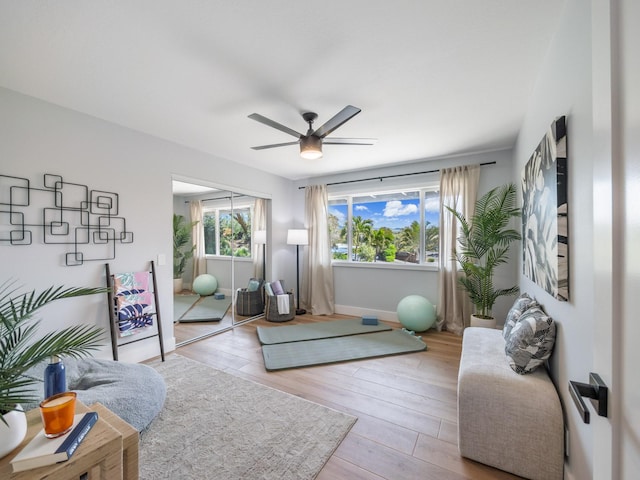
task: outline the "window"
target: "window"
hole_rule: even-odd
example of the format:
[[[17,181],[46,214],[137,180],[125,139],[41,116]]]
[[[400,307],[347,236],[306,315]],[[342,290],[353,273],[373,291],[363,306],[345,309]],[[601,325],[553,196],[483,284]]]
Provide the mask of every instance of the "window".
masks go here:
[[[437,264],[439,253],[439,228],[440,200],[439,191],[424,191],[423,203],[424,207],[424,247],[425,256],[423,262]]]
[[[333,259],[354,262],[378,262],[408,264],[436,264],[438,259],[439,243],[439,192],[434,188],[360,193],[350,195],[343,194],[329,197],[329,216],[328,220]]]
[[[232,210],[228,208],[207,208],[203,214],[205,246],[205,254],[210,255],[244,257],[251,257],[251,207],[239,207]]]
[[[347,260],[348,250],[347,227],[347,216],[348,204],[347,199],[329,199],[329,204],[328,223],[330,235],[330,240],[334,259]]]

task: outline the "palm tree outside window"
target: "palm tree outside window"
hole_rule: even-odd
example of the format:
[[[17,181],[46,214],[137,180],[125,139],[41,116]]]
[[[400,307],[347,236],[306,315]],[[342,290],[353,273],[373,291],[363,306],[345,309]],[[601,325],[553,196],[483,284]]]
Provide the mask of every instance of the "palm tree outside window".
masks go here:
[[[342,194],[329,197],[329,211],[328,218],[333,260],[362,263],[432,265],[437,265],[439,245],[439,194],[436,188],[424,188],[393,191],[360,193],[351,195]]]
[[[205,253],[208,255],[227,256],[244,257],[251,257],[251,208],[248,207],[244,208],[234,208],[233,216],[230,209],[210,209],[205,212],[203,216],[205,244]]]

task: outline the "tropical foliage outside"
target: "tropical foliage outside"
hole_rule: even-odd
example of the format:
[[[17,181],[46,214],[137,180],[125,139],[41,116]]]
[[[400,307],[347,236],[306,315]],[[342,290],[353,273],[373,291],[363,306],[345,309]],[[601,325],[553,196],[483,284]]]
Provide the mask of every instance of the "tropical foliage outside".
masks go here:
[[[249,208],[233,209],[233,216],[230,210],[217,210],[208,212],[203,216],[205,244],[205,253],[209,255],[213,255],[243,257],[251,257],[251,213]]]
[[[418,263],[432,263],[437,261],[439,246],[439,193],[431,191],[425,192],[414,191],[395,194],[370,195],[330,201],[328,220],[333,256],[335,260],[349,260],[348,255],[349,227],[351,230],[351,261],[359,262]],[[423,229],[420,222],[420,207],[425,210]],[[347,212],[350,207],[352,212],[350,227],[347,220]],[[424,235],[424,252],[421,256],[421,235]]]
[[[420,224],[416,221],[396,232],[386,227],[375,229],[373,220],[358,216],[353,218],[352,247],[352,253],[354,261],[372,262],[376,261],[389,262],[401,261],[411,263],[417,263],[420,256]],[[425,250],[432,252],[425,262],[430,263],[437,259],[439,236],[439,228],[425,221]],[[348,260],[347,253],[338,246],[347,244],[347,227],[345,226],[337,231],[332,232],[333,259]],[[330,219],[330,225],[336,225],[335,217]]]

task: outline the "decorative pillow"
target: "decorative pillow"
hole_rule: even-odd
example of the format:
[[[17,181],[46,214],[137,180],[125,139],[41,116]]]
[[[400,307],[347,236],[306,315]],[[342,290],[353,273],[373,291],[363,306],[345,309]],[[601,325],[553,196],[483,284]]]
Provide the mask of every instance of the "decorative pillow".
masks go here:
[[[256,291],[260,288],[261,280],[255,278],[251,278],[248,284],[247,291],[251,292]]]
[[[265,285],[265,290],[268,296],[274,296],[274,293],[270,282],[266,282]]]
[[[530,297],[527,293],[522,293],[515,301],[508,313],[506,317],[503,329],[503,337],[506,341],[511,331],[523,313],[529,308],[533,306],[539,306],[537,302]]]
[[[282,295],[285,293],[280,281],[278,280],[277,280],[273,282],[272,281],[271,286],[275,295]]]
[[[512,369],[519,374],[531,373],[550,357],[555,343],[556,327],[551,317],[547,316],[540,306],[534,306],[526,310],[512,329],[506,341],[505,351]]]

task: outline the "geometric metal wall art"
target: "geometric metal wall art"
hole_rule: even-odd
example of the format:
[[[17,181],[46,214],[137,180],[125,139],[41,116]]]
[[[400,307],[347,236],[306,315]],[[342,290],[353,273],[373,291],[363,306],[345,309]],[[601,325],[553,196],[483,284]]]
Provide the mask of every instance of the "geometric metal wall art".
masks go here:
[[[116,244],[133,243],[133,232],[127,231],[125,218],[118,216],[119,204],[119,197],[117,193],[98,190],[90,190],[88,186],[64,181],[61,175],[44,174],[42,186],[33,187],[29,179],[6,175],[0,175],[0,245],[21,246],[40,241],[45,244],[71,245],[70,250],[65,253],[65,266],[78,266],[87,261],[100,261],[114,259],[116,255]]]
[[[567,138],[566,119],[563,115],[555,120],[525,166],[522,177],[522,192],[523,196],[522,211],[523,273],[529,278],[559,300],[565,301],[569,300],[569,275],[568,206]]]

